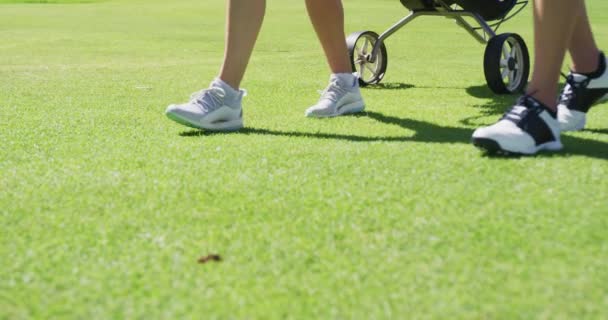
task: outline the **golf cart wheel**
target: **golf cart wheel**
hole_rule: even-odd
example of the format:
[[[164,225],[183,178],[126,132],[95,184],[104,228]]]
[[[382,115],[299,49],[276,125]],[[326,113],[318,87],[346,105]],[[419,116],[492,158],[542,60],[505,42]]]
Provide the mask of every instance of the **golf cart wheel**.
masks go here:
[[[370,84],[376,84],[381,81],[385,74],[387,66],[387,51],[384,43],[381,44],[376,57],[372,57],[372,52],[379,37],[375,32],[369,31],[364,31],[360,32],[356,32],[349,35],[346,40],[353,71],[357,72],[359,77],[359,82],[361,86],[366,86]]]
[[[484,71],[486,80],[489,87],[492,91],[498,94],[506,94],[522,92],[527,84],[530,68],[529,53],[526,45],[523,39],[518,35],[514,33],[504,33],[491,38],[486,47],[484,58]]]

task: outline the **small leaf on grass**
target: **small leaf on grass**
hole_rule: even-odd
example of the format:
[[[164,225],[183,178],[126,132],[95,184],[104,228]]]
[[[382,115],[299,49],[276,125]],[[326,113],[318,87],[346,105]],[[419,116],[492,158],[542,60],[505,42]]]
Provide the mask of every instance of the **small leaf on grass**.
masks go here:
[[[216,254],[208,254],[210,255],[200,257],[198,260],[199,265],[200,264],[203,264],[214,261],[216,262],[220,262],[222,259],[220,255]]]

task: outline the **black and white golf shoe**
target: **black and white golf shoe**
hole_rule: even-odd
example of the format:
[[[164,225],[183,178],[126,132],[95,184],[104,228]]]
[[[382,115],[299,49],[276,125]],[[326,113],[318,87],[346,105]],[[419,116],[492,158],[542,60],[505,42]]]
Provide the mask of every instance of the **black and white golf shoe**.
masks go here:
[[[599,67],[596,72],[589,74],[583,74],[572,72],[569,73],[566,79],[566,84],[560,96],[558,107],[558,119],[562,131],[577,131],[583,129],[586,123],[586,115],[590,108],[595,104],[608,99],[608,71],[606,58],[602,52],[599,58]]]
[[[543,150],[559,150],[563,147],[560,138],[560,128],[555,113],[531,96],[526,95],[521,97],[513,107],[507,112],[503,116],[498,122],[490,126],[479,128],[473,133],[472,142],[475,146],[484,150],[491,154],[520,155],[531,155]]]

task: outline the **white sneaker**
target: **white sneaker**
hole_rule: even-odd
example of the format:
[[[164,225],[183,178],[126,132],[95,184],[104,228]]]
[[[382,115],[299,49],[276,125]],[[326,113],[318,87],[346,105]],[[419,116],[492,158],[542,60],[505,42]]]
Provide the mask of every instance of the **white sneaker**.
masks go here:
[[[215,131],[234,131],[243,128],[242,109],[242,99],[246,94],[245,90],[235,90],[219,79],[215,79],[211,84],[209,88],[200,91],[193,94],[189,102],[184,104],[176,104],[168,106],[165,112],[168,118],[181,124],[190,127]]]
[[[360,112],[364,110],[365,105],[361,95],[357,75],[345,73],[343,74],[332,74],[330,78],[330,82],[326,89],[322,92],[320,100],[313,106],[307,109],[305,113],[305,117],[331,117]]]
[[[531,155],[543,150],[560,150],[562,146],[560,139],[560,127],[554,113],[535,99],[529,96],[523,96],[498,122],[493,125],[477,129],[473,134],[472,139],[472,143],[476,146],[490,153],[515,154],[520,154]]]
[[[586,123],[586,115],[590,108],[595,104],[608,99],[608,69],[606,66],[608,62],[602,52],[600,55],[600,66],[596,72],[592,74],[582,74],[571,72],[567,77],[565,86],[560,96],[558,107],[558,119],[562,131],[575,131],[582,130]]]

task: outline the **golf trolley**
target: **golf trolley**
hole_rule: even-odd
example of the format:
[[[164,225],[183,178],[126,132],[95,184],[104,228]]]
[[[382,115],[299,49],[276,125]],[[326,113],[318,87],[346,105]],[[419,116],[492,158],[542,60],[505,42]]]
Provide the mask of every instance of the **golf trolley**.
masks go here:
[[[514,93],[522,91],[527,84],[530,66],[528,49],[524,41],[518,34],[512,33],[497,34],[497,30],[503,23],[518,14],[528,4],[528,0],[400,0],[403,6],[409,9],[410,13],[380,35],[371,31],[363,31],[352,33],[347,37],[347,41],[352,67],[359,75],[359,81],[361,86],[380,83],[386,72],[388,59],[386,47],[384,43],[387,38],[419,16],[441,16],[452,19],[482,44],[486,44],[484,59],[484,71],[487,84],[492,91],[498,94]],[[472,25],[465,17],[473,19],[479,26]]]

